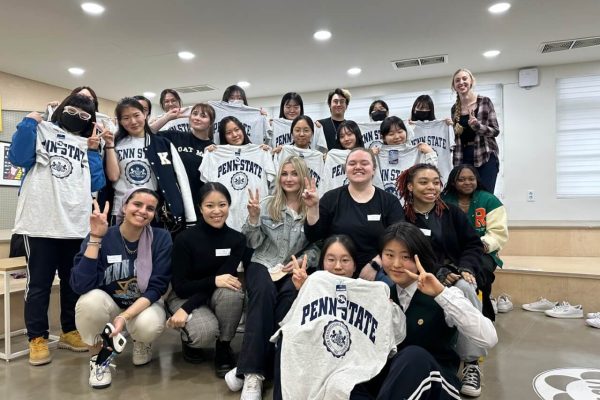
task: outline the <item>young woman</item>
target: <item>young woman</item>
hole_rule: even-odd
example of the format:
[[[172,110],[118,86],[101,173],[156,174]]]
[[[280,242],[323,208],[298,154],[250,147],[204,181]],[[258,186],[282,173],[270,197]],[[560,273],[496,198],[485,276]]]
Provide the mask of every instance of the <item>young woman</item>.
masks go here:
[[[189,111],[189,107],[182,107],[182,101],[178,92],[173,89],[164,89],[160,95],[160,105],[164,113],[150,120],[149,125],[152,132],[157,132],[160,130],[167,130],[177,126],[180,131],[189,130],[189,126],[187,126],[187,119]]]
[[[481,287],[483,302],[483,314],[491,320],[495,321],[495,316],[490,299],[492,284],[495,278],[494,273],[496,266],[502,267],[503,263],[498,254],[508,240],[507,216],[505,207],[498,198],[486,190],[481,181],[476,168],[471,165],[460,165],[452,170],[449,176],[448,184],[442,193],[442,197],[445,202],[459,207],[467,216],[471,224],[481,239],[485,252],[481,269],[485,277],[485,284]]]
[[[296,290],[289,274],[293,268],[292,256],[302,253],[306,256],[308,265],[317,266],[318,250],[314,247],[310,247],[302,229],[306,215],[307,208],[302,199],[302,194],[305,190],[305,183],[308,179],[308,171],[303,159],[294,156],[284,160],[279,169],[274,194],[261,201],[258,190],[249,189],[248,218],[241,231],[247,235],[247,244],[254,249],[250,265],[246,268],[245,275],[248,294],[248,304],[244,338],[237,369],[227,374],[226,380],[231,389],[239,388],[237,376],[245,378],[241,398],[260,398],[264,378],[272,373],[273,355],[273,347],[269,340],[270,336],[275,332],[277,324],[286,314],[296,295]]]
[[[397,182],[397,188],[404,202],[404,210],[407,221],[422,229],[429,238],[436,257],[436,264],[441,267],[435,274],[444,285],[458,287],[475,307],[481,310],[481,303],[477,296],[476,290],[486,285],[486,276],[481,270],[483,251],[482,242],[462,211],[458,207],[444,203],[440,198],[441,186],[441,175],[435,166],[428,164],[417,164],[404,171]],[[480,379],[479,358],[486,355],[486,349],[474,345],[465,337],[461,335],[458,342],[458,351],[465,364],[461,393],[477,397],[481,393]]]
[[[270,144],[274,148],[284,145],[293,143],[293,139],[291,125],[293,121],[298,117],[304,115],[304,111],[303,102],[300,94],[293,92],[287,92],[282,98],[280,106],[279,118],[273,118],[272,123],[272,132]],[[314,133],[311,142],[311,148],[323,152],[327,152],[327,144],[322,128],[317,128]]]
[[[356,122],[350,120],[346,120],[339,125],[338,130],[336,137],[336,142],[335,149],[351,150],[356,147],[364,147],[364,142],[362,136],[361,130]]]
[[[456,135],[455,140],[456,145],[454,149],[453,158],[454,167],[463,164],[470,164],[476,167],[486,188],[493,193],[495,188],[496,180],[499,169],[499,150],[495,137],[499,136],[499,128],[493,104],[489,98],[478,95],[474,91],[475,79],[470,71],[466,69],[459,69],[453,74],[451,86],[452,90],[456,92],[456,101],[451,110]]]
[[[24,316],[29,342],[29,362],[33,365],[48,364],[52,359],[48,347],[48,310],[52,285],[57,269],[60,280],[61,335],[58,347],[77,351],[87,351],[75,326],[75,307],[78,297],[68,284],[73,264],[72,260],[88,230],[87,219],[92,200],[92,192],[99,190],[105,185],[105,178],[98,149],[100,138],[95,129],[95,107],[91,100],[81,95],[71,94],[56,108],[52,116],[52,122],[43,121],[40,114],[33,112],[27,115],[17,127],[7,156],[13,165],[22,167],[27,171],[19,194],[15,222],[14,232],[24,236],[28,259],[27,272],[28,277],[25,298]]]
[[[284,118],[288,120],[293,120],[297,117],[304,114],[304,110],[302,97],[298,93],[292,92],[287,92],[282,98],[280,106],[279,118]]]
[[[174,232],[182,229],[186,223],[193,224],[196,220],[193,201],[185,168],[174,145],[166,138],[152,134],[144,113],[142,105],[134,98],[125,98],[120,100],[115,110],[119,127],[118,135],[112,141],[112,136],[105,134],[105,160],[107,177],[113,184],[115,193],[112,212],[115,216],[122,206],[124,193],[133,188],[142,187],[157,191],[160,195],[159,208],[155,214],[162,225]]]
[[[389,116],[389,108],[386,102],[380,99],[373,101],[369,107],[369,117],[371,121],[382,121]]]
[[[224,92],[222,98],[222,102],[236,103],[234,104],[240,103],[248,106],[247,98],[244,89],[237,85],[232,85],[227,87]]]
[[[244,294],[237,276],[237,269],[246,248],[246,239],[244,235],[228,227],[225,222],[228,216],[231,203],[231,197],[226,187],[218,182],[208,182],[198,191],[201,216],[197,225],[186,230],[178,235],[174,243],[172,262],[173,268],[172,291],[167,301],[167,309],[172,315],[167,322],[167,326],[180,329],[184,360],[193,363],[202,362],[205,358],[201,349],[215,346],[215,369],[217,376],[222,377],[235,366],[230,343],[235,335],[242,313]]]
[[[413,104],[411,111],[411,116],[409,122],[410,123],[413,121],[433,121],[436,119],[435,116],[434,104],[432,98],[428,95],[421,95],[416,98]]]
[[[87,86],[82,86],[74,88],[71,92],[71,95],[78,94],[88,98],[93,102],[96,122],[102,125],[106,129],[111,131],[115,131],[115,125],[112,118],[105,114],[103,114],[98,111],[99,107],[99,103],[98,98],[95,92],[91,87]],[[59,101],[53,101],[48,104],[48,109],[44,116],[45,120],[51,121],[53,113],[56,111],[56,107],[59,105]]]
[[[89,383],[92,388],[105,388],[111,384],[112,378],[106,357],[113,351],[103,348],[100,334],[107,323],[113,323],[112,338],[126,328],[133,341],[133,365],[144,365],[152,360],[152,343],[163,331],[166,319],[165,312],[160,299],[166,293],[171,276],[171,237],[167,231],[150,226],[159,203],[159,196],[153,191],[143,188],[134,188],[127,192],[119,212],[117,225],[108,228],[108,202],[102,211],[95,200],[93,212],[89,219],[90,231],[75,259],[70,282],[73,290],[81,296],[77,302],[75,318],[84,342],[98,351],[89,361],[90,374]]]
[[[307,216],[304,228],[309,241],[314,242],[325,238],[333,234],[345,234],[351,237],[357,248],[357,271],[363,279],[373,280],[379,270],[380,262],[378,255],[378,239],[386,227],[396,222],[404,220],[404,214],[397,198],[383,190],[373,186],[373,179],[376,172],[376,165],[375,156],[368,150],[358,147],[351,150],[346,160],[345,169],[348,184],[325,193],[320,201],[314,179],[307,184],[307,191],[303,194],[304,201],[308,208]]]
[[[144,96],[142,95],[136,95],[132,97],[139,101],[142,106],[145,117],[146,117],[147,120],[151,114],[152,110],[152,105],[150,100]]]

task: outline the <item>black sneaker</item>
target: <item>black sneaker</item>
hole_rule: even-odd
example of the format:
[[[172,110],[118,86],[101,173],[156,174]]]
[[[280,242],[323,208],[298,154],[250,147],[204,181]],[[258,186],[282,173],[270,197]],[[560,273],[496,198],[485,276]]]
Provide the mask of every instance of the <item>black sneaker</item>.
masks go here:
[[[476,397],[480,396],[481,392],[481,372],[478,362],[472,363],[465,363],[462,373],[463,377],[462,377],[460,393],[464,395],[472,397]]]
[[[184,342],[182,342],[182,352],[184,360],[190,363],[195,364],[199,364],[205,361],[206,357],[203,350],[199,348],[194,348],[189,346]]]
[[[216,375],[220,378],[224,378],[227,373],[228,372],[235,367],[235,364],[232,350],[230,346],[230,342],[224,342],[217,340],[215,347],[215,369]]]

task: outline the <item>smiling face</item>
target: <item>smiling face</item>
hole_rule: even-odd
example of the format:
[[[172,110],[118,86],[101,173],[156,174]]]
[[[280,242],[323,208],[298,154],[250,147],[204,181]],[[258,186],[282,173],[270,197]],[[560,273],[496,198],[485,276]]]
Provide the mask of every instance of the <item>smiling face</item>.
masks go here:
[[[189,120],[190,126],[193,131],[198,132],[204,132],[208,131],[211,125],[211,119],[209,115],[203,111],[199,108],[194,108],[190,115]]]
[[[355,270],[355,263],[352,257],[344,245],[339,242],[333,242],[327,249],[323,259],[323,266],[324,270],[331,273],[339,276],[352,277]]]
[[[244,141],[244,134],[241,128],[233,121],[228,121],[225,127],[225,136],[227,144],[234,145],[242,145]]]
[[[284,108],[284,115],[285,119],[292,120],[299,116],[300,114],[301,108],[299,104],[299,103],[294,100],[289,100],[285,103]]]
[[[294,145],[300,148],[305,149],[309,148],[311,140],[312,140],[313,132],[310,127],[306,120],[300,119],[295,125],[292,132],[293,139],[294,141]]]
[[[347,108],[347,102],[346,98],[338,94],[334,94],[331,100],[330,107],[331,116],[339,120],[343,119],[345,112]]]
[[[357,146],[357,142],[356,137],[354,133],[348,129],[344,127],[340,130],[339,136],[339,140],[341,145],[343,149],[347,149],[350,150]]]
[[[471,196],[477,188],[477,181],[475,176],[473,172],[468,168],[463,168],[459,174],[456,179],[455,185],[456,189],[459,194]]]
[[[301,180],[298,173],[294,167],[293,164],[289,162],[282,167],[280,178],[279,182],[283,190],[286,194],[288,193],[295,194],[299,192],[301,187]]]
[[[175,96],[171,93],[167,93],[164,97],[163,103],[162,105],[165,112],[167,112],[172,109],[181,107],[181,105]]]
[[[408,189],[413,195],[415,206],[419,208],[425,208],[435,203],[441,191],[441,182],[439,174],[434,169],[421,169],[416,172],[412,181],[407,185]]]
[[[219,229],[223,227],[229,214],[229,204],[226,197],[221,193],[215,190],[214,190],[207,195],[206,195],[200,205],[200,211],[205,222],[212,227]]]
[[[382,266],[387,274],[394,283],[404,288],[408,286],[414,281],[405,271],[407,270],[416,274],[417,272],[417,267],[415,262],[408,249],[404,243],[397,240],[392,240],[385,244],[381,254]]]
[[[385,144],[390,145],[396,145],[405,144],[407,137],[407,132],[403,129],[395,125],[390,128],[388,133],[383,138]]]
[[[374,174],[374,167],[372,155],[368,151],[355,151],[348,156],[346,163],[346,174],[350,184],[360,184],[370,182],[372,181]]]
[[[158,201],[156,197],[148,193],[140,192],[136,192],[128,199],[127,203],[124,204],[123,209],[124,214],[123,223],[138,228],[144,227],[151,223],[154,217],[158,203]]]
[[[453,82],[452,86],[455,91],[459,94],[464,95],[468,93],[472,89],[474,82],[473,76],[467,71],[463,70],[459,70],[453,77]]]
[[[132,136],[143,136],[144,132],[145,122],[146,121],[144,113],[140,110],[134,107],[125,107],[122,112],[120,117],[119,122],[128,133]]]

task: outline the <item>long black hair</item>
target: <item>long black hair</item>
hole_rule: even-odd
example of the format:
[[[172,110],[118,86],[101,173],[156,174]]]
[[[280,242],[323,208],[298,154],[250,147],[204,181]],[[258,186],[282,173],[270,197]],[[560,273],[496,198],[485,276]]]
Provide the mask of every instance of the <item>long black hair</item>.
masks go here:
[[[334,148],[340,149],[344,149],[341,143],[340,138],[340,133],[342,129],[346,129],[355,136],[356,140],[355,147],[364,147],[364,141],[362,137],[362,134],[359,127],[357,123],[351,120],[346,120],[341,122],[337,129],[336,136],[336,142]]]
[[[87,138],[91,136],[92,131],[96,122],[96,112],[95,106],[92,100],[86,96],[75,93],[66,97],[54,111],[51,117],[51,122],[57,124],[62,128],[64,128],[62,121],[64,109],[67,106],[76,107],[89,114],[92,117],[87,121],[88,125],[84,131],[78,133],[79,136]]]
[[[428,272],[435,274],[439,266],[436,262],[436,258],[429,239],[423,233],[419,228],[412,224],[407,222],[399,222],[387,227],[380,239],[379,253],[382,254],[386,245],[392,241],[397,241],[404,244],[412,259],[417,254],[424,269]]]
[[[227,123],[232,122],[243,132],[244,138],[242,145],[251,143],[245,128],[240,120],[233,116],[227,116],[220,121],[218,125],[219,140],[221,145],[228,144],[226,138],[226,127]]]
[[[411,120],[415,121],[419,119],[417,119],[415,113],[417,106],[426,106],[429,110],[428,116],[424,119],[430,121],[434,121],[435,117],[434,104],[432,98],[428,95],[419,95],[414,102],[411,111]]]
[[[481,190],[489,192],[485,185],[481,180],[480,176],[477,170],[473,165],[465,164],[461,164],[460,166],[454,167],[448,176],[447,183],[441,195],[451,195],[458,196],[458,192],[456,188],[456,183],[459,177],[461,172],[465,169],[469,169],[473,173],[475,177],[477,186],[476,190]]]
[[[289,92],[283,95],[282,100],[281,99],[279,118],[285,118],[284,110],[285,106],[288,102],[293,101],[297,103],[300,107],[300,112],[299,116],[304,114],[304,110],[302,97],[298,93],[294,92]]]
[[[124,128],[121,122],[122,113],[123,113],[125,109],[130,107],[139,110],[143,114],[144,112],[143,107],[140,102],[136,99],[132,97],[125,97],[120,100],[115,109],[115,114],[117,119],[118,125],[118,132],[115,138],[115,143],[117,143],[121,140],[129,135],[128,131]],[[144,126],[144,132],[147,134],[152,134],[151,128],[148,123],[148,119],[145,119]]]
[[[244,105],[248,106],[248,104],[246,94],[243,88],[237,85],[232,85],[228,87],[227,87],[224,92],[222,97],[222,101],[224,102],[228,102],[230,98],[235,92],[239,92],[242,99]]]
[[[350,237],[344,234],[336,234],[329,237],[324,241],[320,256],[318,265],[318,269],[323,270],[324,268],[324,259],[326,254],[329,247],[335,243],[339,243],[347,250],[353,261],[355,265],[355,272],[357,268],[356,261],[357,263],[357,251],[353,241]]]

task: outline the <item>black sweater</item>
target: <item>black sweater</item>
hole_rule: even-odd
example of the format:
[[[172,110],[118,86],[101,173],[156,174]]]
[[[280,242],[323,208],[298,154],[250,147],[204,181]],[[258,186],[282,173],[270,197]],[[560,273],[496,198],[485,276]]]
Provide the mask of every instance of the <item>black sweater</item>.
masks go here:
[[[246,245],[246,239],[244,235],[226,226],[220,229],[213,228],[200,218],[198,224],[185,230],[176,237],[173,247],[172,258],[172,285],[176,295],[180,298],[189,300],[181,307],[189,314],[195,309],[207,303],[216,288],[215,277],[224,274],[237,275],[237,268],[242,258]]]

